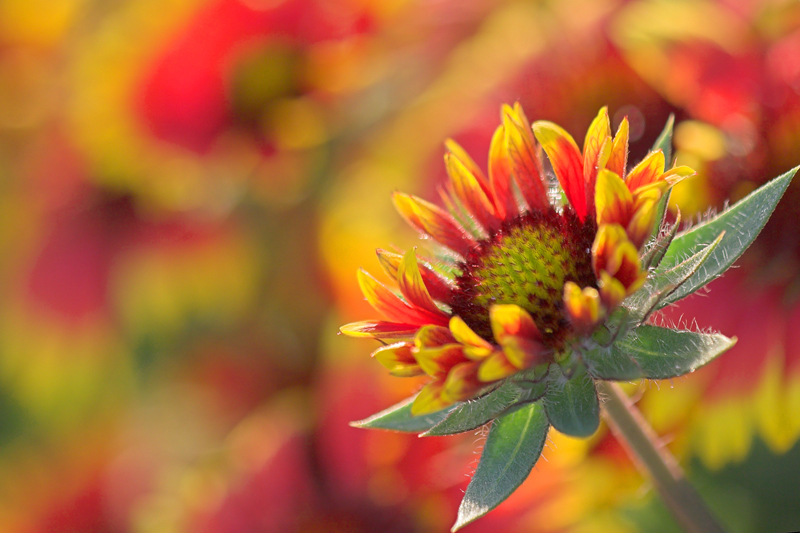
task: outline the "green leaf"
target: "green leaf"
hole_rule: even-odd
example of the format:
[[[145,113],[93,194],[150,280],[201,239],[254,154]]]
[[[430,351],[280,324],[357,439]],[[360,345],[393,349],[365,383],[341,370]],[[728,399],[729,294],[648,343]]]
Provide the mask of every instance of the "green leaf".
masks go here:
[[[417,433],[426,431],[442,421],[458,404],[454,405],[430,414],[415,416],[411,414],[411,406],[416,394],[380,412],[362,420],[351,422],[351,426],[359,428],[381,429]]]
[[[662,272],[672,268],[700,247],[710,243],[723,232],[726,232],[721,241],[697,272],[672,294],[660,302],[659,307],[681,299],[702,287],[720,275],[732,265],[752,243],[766,223],[799,167],[795,168],[759,188],[718,216],[697,226],[675,237],[656,272]]]
[[[724,238],[724,234],[720,234],[713,242],[672,268],[664,270],[659,269],[650,276],[643,287],[630,296],[623,304],[629,315],[629,319],[635,322],[640,322],[655,308],[659,300],[663,298],[679,288],[701,268]]]
[[[670,114],[664,127],[661,133],[653,145],[653,150],[661,149],[664,155],[665,161],[665,167],[668,168],[671,166],[673,129],[675,118],[674,114]]]
[[[556,379],[551,383],[545,396],[543,402],[548,419],[554,428],[567,435],[578,437],[586,437],[592,435],[597,429],[599,425],[599,405],[597,393],[593,380],[581,364],[570,379]]]
[[[530,387],[523,388],[513,381],[507,381],[501,386],[485,395],[473,400],[461,404],[451,411],[445,419],[420,436],[439,436],[455,434],[473,430],[496,418],[518,403],[537,399],[545,393],[547,385],[543,382],[534,384]]]
[[[545,443],[549,425],[540,403],[532,403],[497,419],[493,423],[484,447],[479,464],[467,488],[458,512],[458,518],[451,531],[455,531],[483,516],[502,502],[526,479],[540,456]]]
[[[611,380],[630,380],[642,378],[657,379],[669,379],[689,373],[706,364],[736,344],[736,338],[728,338],[722,335],[670,329],[649,325],[643,325],[630,332],[627,336],[607,348],[600,347],[583,353],[582,356],[590,374],[600,379]]]

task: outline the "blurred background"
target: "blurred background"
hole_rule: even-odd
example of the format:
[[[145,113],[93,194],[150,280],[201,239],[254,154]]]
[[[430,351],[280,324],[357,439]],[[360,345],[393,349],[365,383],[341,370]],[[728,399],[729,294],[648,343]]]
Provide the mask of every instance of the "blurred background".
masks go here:
[[[671,113],[676,114],[676,158],[699,171],[672,195],[686,221],[742,197],[764,182],[800,163],[800,1],[778,0],[0,0],[0,448],[0,531],[14,533],[440,532],[448,530],[480,449],[482,435],[426,439],[347,426],[415,392],[420,382],[392,378],[368,355],[375,345],[336,335],[338,325],[375,316],[356,287],[356,268],[379,271],[374,248],[413,246],[418,238],[393,210],[389,194],[397,189],[432,198],[444,177],[443,141],[452,136],[483,166],[502,103],[521,102],[529,118],[555,120],[580,140],[601,105],[609,105],[613,126],[630,117],[633,161],[645,155]],[[734,271],[669,313],[667,320],[739,336],[737,347],[701,371],[673,382],[634,384],[641,408],[724,523],[735,533],[800,530],[800,212],[800,183],[794,183],[762,236]],[[602,429],[588,442],[552,434],[543,459],[517,494],[464,532],[676,532],[674,524],[612,436]]]

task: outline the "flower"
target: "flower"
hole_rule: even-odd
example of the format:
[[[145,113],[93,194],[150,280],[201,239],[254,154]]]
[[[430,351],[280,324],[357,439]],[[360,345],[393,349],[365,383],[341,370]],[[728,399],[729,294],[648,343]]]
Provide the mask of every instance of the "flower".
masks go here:
[[[372,356],[397,376],[428,375],[431,379],[414,399],[412,414],[430,413],[474,396],[491,385],[521,371],[564,359],[570,347],[589,334],[648,278],[639,254],[656,228],[657,204],[672,185],[695,172],[686,166],[666,169],[663,151],[655,150],[627,173],[628,123],[626,118],[612,137],[608,109],[602,108],[587,131],[582,153],[570,134],[552,122],[540,121],[531,126],[519,104],[502,106],[502,123],[496,130],[489,149],[488,177],[456,142],[448,141],[444,158],[449,181],[440,191],[445,209],[410,194],[394,193],[394,203],[401,216],[413,227],[449,250],[438,260],[418,257],[415,249],[399,254],[378,250],[380,264],[399,289],[401,297],[362,269],[357,278],[367,301],[387,319],[351,323],[340,328],[343,334],[392,342],[375,350]],[[566,203],[546,175],[540,149],[547,154]]]

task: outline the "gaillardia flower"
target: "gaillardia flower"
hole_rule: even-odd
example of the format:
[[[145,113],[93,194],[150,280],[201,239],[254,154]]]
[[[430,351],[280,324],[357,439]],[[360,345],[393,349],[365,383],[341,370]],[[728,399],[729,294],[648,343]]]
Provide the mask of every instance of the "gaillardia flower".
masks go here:
[[[759,234],[797,169],[774,179],[727,210],[679,233],[677,222],[669,227],[664,218],[670,187],[695,172],[686,166],[665,167],[671,148],[671,120],[657,142],[655,150],[628,171],[628,120],[623,120],[613,137],[606,108],[602,108],[588,129],[582,152],[567,131],[545,120],[530,125],[519,105],[502,107],[502,122],[491,141],[487,177],[462,148],[449,140],[445,160],[449,181],[440,191],[445,208],[407,194],[395,193],[394,202],[401,215],[417,230],[446,248],[437,260],[423,259],[412,249],[401,255],[378,249],[379,262],[400,291],[396,293],[363,270],[357,275],[365,297],[385,319],[347,324],[340,332],[383,342],[372,355],[397,376],[426,375],[431,379],[416,396],[359,422],[354,426],[443,435],[469,431],[491,422],[481,458],[461,504],[454,531],[487,513],[511,494],[525,479],[539,458],[551,426],[569,436],[588,437],[599,428],[600,406],[598,390],[605,394],[603,412],[612,429],[650,473],[675,517],[691,531],[719,531],[714,518],[695,502],[689,515],[683,507],[691,497],[674,499],[675,469],[668,465],[642,426],[644,421],[620,389],[608,381],[674,378],[693,371],[732,347],[736,340],[714,333],[659,327],[650,318],[654,312],[700,289],[727,270]],[[549,180],[540,153],[546,154],[556,180]],[[690,494],[683,483],[676,490]]]
[[[360,286],[369,303],[387,320],[353,323],[340,328],[344,334],[393,342],[376,350],[372,355],[398,377],[426,374],[432,378],[413,402],[413,414],[429,413],[472,397],[491,384],[529,368],[559,360],[580,337],[589,334],[632,293],[641,287],[648,276],[638,255],[656,228],[657,204],[673,184],[695,173],[688,167],[665,168],[664,153],[656,149],[627,173],[628,123],[626,118],[612,137],[607,108],[601,109],[587,132],[582,153],[571,136],[556,124],[540,120],[531,127],[519,104],[502,108],[502,123],[494,133],[489,152],[488,177],[460,146],[449,140],[444,160],[450,180],[440,192],[446,209],[410,195],[396,192],[393,203],[409,224],[451,251],[439,263],[418,258],[414,249],[400,255],[378,249],[380,264],[399,287],[400,297],[363,270],[358,273]],[[561,191],[546,177],[540,149],[548,156]]]

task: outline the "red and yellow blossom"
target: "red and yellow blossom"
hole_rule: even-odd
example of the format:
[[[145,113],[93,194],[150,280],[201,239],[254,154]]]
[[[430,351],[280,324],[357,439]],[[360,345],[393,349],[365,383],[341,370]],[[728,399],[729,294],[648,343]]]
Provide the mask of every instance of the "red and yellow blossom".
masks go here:
[[[461,147],[449,140],[444,158],[449,180],[439,191],[445,208],[401,192],[394,195],[395,208],[410,225],[448,250],[436,260],[418,258],[415,249],[399,254],[378,250],[380,264],[399,289],[399,295],[361,269],[357,278],[367,301],[386,319],[349,324],[340,328],[344,334],[387,342],[372,355],[396,376],[428,375],[431,379],[414,400],[413,413],[428,413],[472,397],[491,384],[538,364],[554,362],[581,336],[590,332],[647,278],[638,254],[655,229],[656,204],[673,184],[694,172],[686,166],[665,170],[665,157],[658,149],[627,173],[628,123],[626,118],[612,137],[607,109],[603,107],[589,128],[582,153],[569,133],[553,123],[542,121],[531,125],[519,105],[502,107],[502,122],[493,136],[489,152],[488,177]],[[540,153],[545,151],[567,203],[556,202]]]

